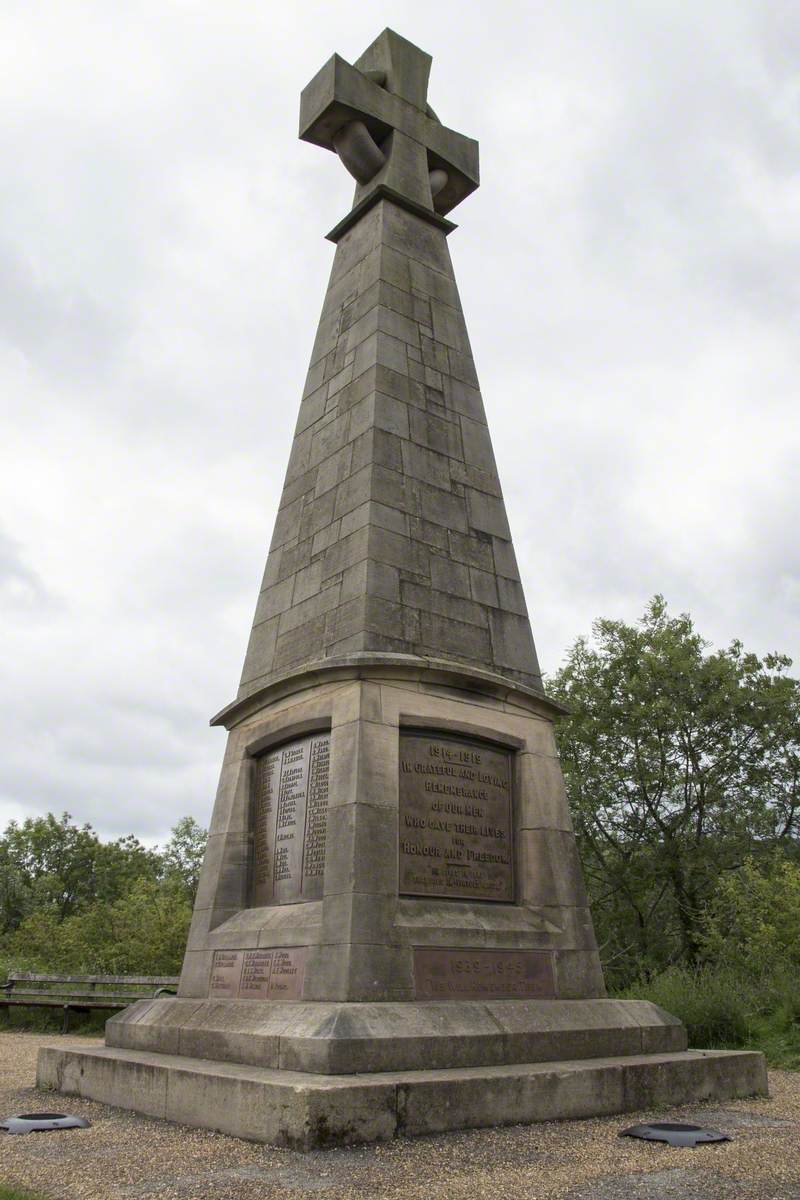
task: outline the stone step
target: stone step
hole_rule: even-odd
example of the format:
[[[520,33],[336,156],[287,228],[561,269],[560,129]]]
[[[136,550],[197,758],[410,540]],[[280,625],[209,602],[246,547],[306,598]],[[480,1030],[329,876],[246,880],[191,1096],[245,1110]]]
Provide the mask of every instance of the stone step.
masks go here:
[[[109,1048],[68,1048],[44,1047],[38,1057],[37,1085],[190,1126],[210,1128],[229,1135],[302,1150],[470,1128],[600,1116],[709,1100],[718,1101],[768,1092],[765,1062],[762,1054],[748,1051],[694,1051],[487,1067],[332,1076]]]
[[[616,999],[444,1001],[395,1003],[275,1002],[265,1004],[235,1000],[201,1000],[170,997],[140,1001],[106,1024],[106,1046],[324,1075],[488,1066],[683,1051],[687,1046],[685,1029],[677,1019],[649,1001]]]

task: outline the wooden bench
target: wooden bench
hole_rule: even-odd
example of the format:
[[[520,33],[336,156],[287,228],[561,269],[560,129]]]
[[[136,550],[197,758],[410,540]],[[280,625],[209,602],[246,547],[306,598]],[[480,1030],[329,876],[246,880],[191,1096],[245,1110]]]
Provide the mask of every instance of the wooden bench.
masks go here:
[[[8,1019],[12,1006],[29,1007],[63,1008],[62,1034],[68,1032],[70,1011],[88,1012],[94,1009],[121,1010],[139,999],[175,993],[179,977],[163,976],[65,975],[17,972],[9,974],[7,981],[0,988],[0,1007],[4,1008]]]

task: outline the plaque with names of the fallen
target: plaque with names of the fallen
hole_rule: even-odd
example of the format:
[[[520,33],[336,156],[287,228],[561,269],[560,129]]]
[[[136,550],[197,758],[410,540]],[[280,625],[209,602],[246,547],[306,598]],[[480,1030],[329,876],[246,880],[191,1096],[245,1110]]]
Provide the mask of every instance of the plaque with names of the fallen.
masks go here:
[[[239,986],[238,998],[243,999],[259,999],[264,1000],[268,998],[269,986],[272,964],[273,950],[258,950],[243,951],[243,962]]]
[[[209,992],[209,996],[213,998],[221,998],[234,999],[238,997],[242,965],[243,951],[214,951]]]
[[[512,828],[512,752],[486,743],[431,734],[410,733],[400,735],[399,840],[399,892],[405,895],[512,902],[514,895]]]
[[[310,745],[309,766],[303,851],[302,886],[303,897],[307,899],[322,898],[327,825],[330,737],[316,737]]]
[[[252,1000],[298,1000],[302,998],[307,946],[250,950],[214,951],[209,994],[210,998]]]
[[[276,949],[272,951],[272,966],[269,985],[268,998],[274,1000],[297,1000],[301,998],[307,952],[307,948],[293,948],[291,949]]]
[[[294,740],[260,756],[257,763],[253,812],[252,904],[258,906],[314,900],[322,897],[327,819],[330,734],[326,732]]]
[[[544,951],[414,948],[413,961],[416,999],[427,1000],[462,999],[468,1000],[520,998],[554,998],[555,986],[552,953]]]

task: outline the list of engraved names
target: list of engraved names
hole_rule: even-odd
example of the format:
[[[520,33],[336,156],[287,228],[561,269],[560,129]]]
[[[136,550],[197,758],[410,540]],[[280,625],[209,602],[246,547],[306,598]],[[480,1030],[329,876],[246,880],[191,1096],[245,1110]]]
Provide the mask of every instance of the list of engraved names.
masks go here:
[[[400,890],[402,894],[513,902],[511,771],[511,752],[482,743],[418,734],[403,734],[400,739],[400,779],[399,844]]]
[[[306,947],[265,949],[214,951],[208,995],[213,998],[271,1000],[279,999],[294,1000],[301,998],[307,951]]]
[[[254,809],[253,880],[253,902],[256,906],[316,899],[322,896],[328,799],[330,734],[324,733],[296,740],[260,757],[258,761]]]

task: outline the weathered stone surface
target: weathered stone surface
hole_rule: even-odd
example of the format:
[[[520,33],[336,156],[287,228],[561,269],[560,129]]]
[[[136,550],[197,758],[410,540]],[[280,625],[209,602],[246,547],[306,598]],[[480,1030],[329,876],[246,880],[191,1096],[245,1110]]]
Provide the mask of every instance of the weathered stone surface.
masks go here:
[[[420,949],[452,948],[480,952],[536,951],[551,954],[556,996],[580,999],[605,995],[590,916],[585,903],[549,716],[539,700],[503,687],[501,697],[475,687],[468,692],[457,672],[416,668],[400,655],[392,669],[373,663],[311,676],[306,684],[258,704],[232,728],[212,825],[216,832],[203,871],[180,991],[181,997],[207,997],[214,952],[305,948],[304,999],[347,1001],[414,999],[414,955]],[[261,829],[272,829],[258,805],[264,764],[282,762],[271,747],[286,747],[291,758],[330,731],[324,867],[319,899],[311,899],[304,889],[276,899],[258,891]],[[426,825],[411,830],[423,849],[438,844],[444,854],[477,854],[479,871],[469,870],[468,887],[459,886],[458,904],[399,894],[410,889],[397,875],[406,819]],[[400,805],[402,746],[422,745],[421,797],[428,782],[435,790],[416,815]],[[440,809],[463,798],[448,793],[478,789],[468,816]],[[493,887],[498,846],[514,867],[501,866],[502,901]],[[250,900],[236,900],[244,876],[250,875]],[[295,795],[295,834],[303,823]],[[443,891],[432,875],[427,892]],[[225,823],[230,820],[230,848],[226,850]],[[447,755],[467,756],[455,765]]]
[[[672,1055],[640,1056],[442,1073],[409,1081],[405,1091],[404,1132],[410,1135],[441,1132],[447,1129],[594,1116],[707,1099],[718,1094],[748,1095],[766,1092],[766,1075],[762,1056],[745,1052],[688,1052]]]
[[[541,682],[487,425],[444,233],[387,200],[380,200],[338,243],[270,552],[242,677],[240,697],[258,690],[278,674],[340,653],[398,651],[424,659],[433,655],[500,672],[536,688]],[[342,573],[363,566],[364,570],[346,581]],[[369,601],[393,601],[392,609]]]
[[[722,1100],[767,1092],[763,1056],[750,1052],[698,1052],[572,1060],[547,1063],[349,1075],[322,1075],[128,1050],[48,1047],[40,1051],[37,1085],[90,1098],[181,1123],[215,1129],[239,1137],[303,1150],[468,1128],[610,1114],[714,1098]]]
[[[266,1005],[239,1000],[187,1000],[167,998],[140,1001],[107,1022],[107,1046],[327,1074],[464,1067],[679,1051],[686,1050],[686,1032],[678,1021],[650,1002],[605,1000],[453,1000],[393,1003],[274,1002]]]

